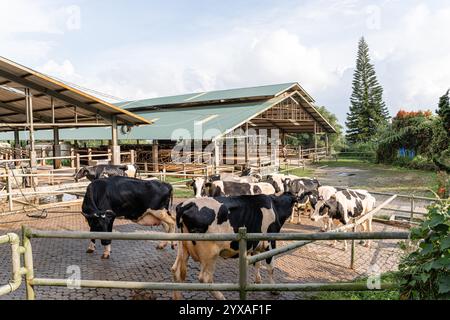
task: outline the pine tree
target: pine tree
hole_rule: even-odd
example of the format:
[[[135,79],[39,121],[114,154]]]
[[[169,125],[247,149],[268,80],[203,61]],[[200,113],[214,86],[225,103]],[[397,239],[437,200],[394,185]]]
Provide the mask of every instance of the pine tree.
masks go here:
[[[448,91],[441,97],[439,101],[437,113],[440,117],[442,121],[444,128],[446,131],[448,136],[450,137],[450,100],[449,96],[450,90],[446,90]]]
[[[368,142],[375,134],[379,125],[386,123],[389,118],[389,113],[385,104],[382,98],[383,92],[383,88],[378,82],[373,64],[370,63],[369,48],[363,37],[358,44],[358,49],[356,65],[353,78],[352,87],[352,94],[350,100],[350,109],[347,118],[346,124],[347,128],[347,138],[350,143],[361,142]]]

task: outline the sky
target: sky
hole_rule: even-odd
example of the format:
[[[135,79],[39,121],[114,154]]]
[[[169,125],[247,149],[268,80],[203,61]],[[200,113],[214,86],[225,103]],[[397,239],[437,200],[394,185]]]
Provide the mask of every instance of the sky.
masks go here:
[[[384,91],[384,99],[392,116],[400,109],[435,109],[439,98],[450,86],[450,1],[381,0],[375,1],[341,0],[316,0],[312,1],[270,0],[225,1],[213,0],[150,0],[144,1],[64,0],[0,0],[0,55],[42,72],[108,95],[108,101],[129,100],[204,91],[298,81],[315,99],[317,105],[323,105],[336,114],[343,125],[348,109],[358,40],[363,35],[369,45],[371,58]]]

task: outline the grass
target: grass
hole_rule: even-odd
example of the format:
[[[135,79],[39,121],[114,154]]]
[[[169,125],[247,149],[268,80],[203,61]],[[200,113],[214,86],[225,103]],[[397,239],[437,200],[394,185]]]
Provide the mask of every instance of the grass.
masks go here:
[[[312,300],[399,300],[399,294],[397,290],[370,290],[366,291],[326,291],[314,293],[309,297]],[[381,283],[391,283],[396,282],[395,276],[395,272],[390,272],[381,274]],[[367,281],[367,277],[363,277],[353,281],[356,282]]]
[[[289,171],[283,171],[283,173],[288,174],[290,174],[302,177],[302,176],[311,177],[314,175],[315,169],[313,168],[305,168],[305,169],[294,167],[288,167]]]
[[[188,189],[184,188],[183,189],[179,188],[174,188],[174,198],[190,198],[194,197],[193,191],[192,189]]]

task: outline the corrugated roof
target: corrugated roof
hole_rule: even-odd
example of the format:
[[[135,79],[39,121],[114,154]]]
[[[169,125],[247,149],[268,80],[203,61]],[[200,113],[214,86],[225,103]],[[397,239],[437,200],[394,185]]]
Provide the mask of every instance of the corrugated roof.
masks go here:
[[[73,106],[77,106],[78,121],[86,123],[90,122],[96,124],[98,114],[107,117],[116,114],[118,123],[135,124],[148,124],[152,122],[147,119],[145,119],[131,112],[79,90],[65,83],[9,60],[0,56],[0,112],[1,122],[6,123],[22,123],[26,121],[25,100],[25,94],[19,89],[26,87],[30,89],[30,92],[33,97],[33,107],[35,122],[43,122],[47,123],[51,122],[52,117],[52,113],[50,97],[54,98],[55,121],[59,123],[68,122],[73,122],[74,113]],[[2,130],[10,130],[10,127],[3,127]]]
[[[152,125],[143,125],[132,128],[128,134],[124,134],[119,130],[119,139],[123,140],[127,139],[158,140],[178,140],[179,138],[212,140],[243,124],[252,117],[264,111],[285,98],[286,97],[277,97],[265,101],[259,102],[222,105],[217,105],[174,109],[140,113],[143,118],[150,118],[154,121]],[[110,139],[111,135],[109,128],[80,128],[76,129],[60,129],[60,140],[91,140]],[[41,130],[35,132],[35,140],[52,140],[52,130]],[[9,140],[13,139],[12,134],[0,134],[0,140]],[[21,132],[21,139],[26,139],[27,133]]]
[[[217,103],[241,99],[250,100],[259,100],[273,98],[293,87],[298,86],[298,89],[304,90],[295,81],[290,83],[286,83],[253,87],[232,89],[193,93],[173,96],[169,96],[117,103],[116,105],[122,108],[135,111],[147,107],[153,107],[157,106],[164,107],[176,105],[188,105],[201,104],[211,102]]]
[[[135,127],[127,135],[119,131],[119,139],[166,140],[176,140],[181,137],[188,138],[198,138],[195,128],[201,126],[202,130],[201,137],[205,140],[212,140],[242,125],[266,110],[285,99],[294,99],[328,132],[335,132],[335,130],[315,108],[303,91],[299,91],[300,86],[294,83],[259,87],[228,90],[210,92],[208,99],[220,97],[240,97],[251,92],[255,94],[272,94],[273,98],[268,98],[249,101],[229,102],[208,104],[208,103],[187,106],[179,103],[180,101],[200,99],[199,94],[193,94],[142,100],[135,102],[141,107],[133,109],[133,112],[144,118],[151,119],[154,124]],[[65,140],[81,140],[110,139],[111,134],[108,128],[82,128],[78,129],[60,129],[60,139]],[[281,122],[271,123],[274,128],[278,127],[290,132],[312,132],[307,125],[291,128]],[[52,140],[52,131],[36,132],[36,139]],[[12,140],[12,135],[6,138],[0,134],[0,140]],[[167,104],[153,109],[146,107],[156,106],[163,102]]]

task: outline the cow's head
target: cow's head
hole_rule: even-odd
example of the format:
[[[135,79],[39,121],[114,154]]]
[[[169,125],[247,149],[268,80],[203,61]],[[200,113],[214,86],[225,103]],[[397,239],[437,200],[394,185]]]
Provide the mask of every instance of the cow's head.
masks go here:
[[[304,205],[309,202],[309,203],[313,209],[315,208],[317,203],[318,203],[319,197],[319,195],[317,191],[315,190],[311,190],[313,191],[302,192],[298,197],[298,203],[302,205]]]
[[[291,187],[291,180],[292,182],[291,178],[284,178],[286,179],[281,179],[281,181],[283,185],[284,192],[292,192]]]
[[[111,232],[113,223],[116,216],[114,212],[110,210],[104,210],[106,211],[101,211],[90,214],[83,213],[83,215],[86,219],[90,227],[90,232]],[[104,242],[111,242],[102,240],[102,244],[106,245]],[[110,243],[106,243],[107,246]]]
[[[89,173],[88,169],[85,167],[80,168],[74,175],[74,178],[76,182],[77,182],[84,177]]]
[[[201,197],[206,196],[205,184],[206,180],[207,179],[200,177],[196,177],[198,178],[193,178],[192,180],[187,182],[186,184],[188,187],[192,187],[194,191],[194,195],[196,198],[200,198]]]
[[[320,219],[327,217],[332,219],[336,218],[340,218],[340,217],[343,213],[343,208],[342,204],[337,201],[335,196],[333,195],[329,199],[325,201],[320,199],[316,205],[316,207],[314,213],[311,217],[312,220],[317,221]]]

